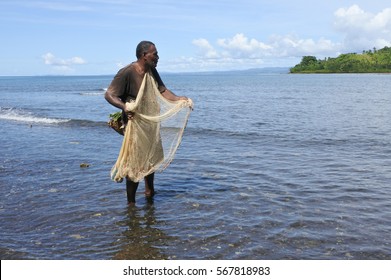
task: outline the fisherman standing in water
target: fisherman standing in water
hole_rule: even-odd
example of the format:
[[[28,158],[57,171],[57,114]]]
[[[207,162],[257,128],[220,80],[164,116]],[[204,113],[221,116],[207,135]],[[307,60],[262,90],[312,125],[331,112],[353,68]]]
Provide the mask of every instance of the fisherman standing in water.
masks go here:
[[[134,112],[127,110],[126,103],[136,99],[143,82],[144,77],[147,73],[151,74],[157,85],[158,90],[163,97],[170,101],[176,101],[183,100],[190,101],[187,97],[176,95],[166,87],[161,79],[159,74],[156,69],[157,64],[159,59],[158,52],[154,43],[147,41],[142,41],[137,45],[136,52],[137,61],[134,62],[120,69],[112,81],[105,94],[105,99],[112,105],[122,110],[122,118],[125,123],[131,122],[134,117]],[[135,197],[139,182],[132,180],[128,177],[126,177],[126,186],[128,205],[135,205]],[[145,185],[145,196],[150,198],[154,196],[154,171],[144,177]],[[147,152],[140,147],[139,152]]]

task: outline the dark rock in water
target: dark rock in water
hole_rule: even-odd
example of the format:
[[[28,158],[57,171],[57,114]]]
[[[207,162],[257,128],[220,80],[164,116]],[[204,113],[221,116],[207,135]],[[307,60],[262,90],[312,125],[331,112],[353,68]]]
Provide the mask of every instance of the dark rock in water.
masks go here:
[[[80,168],[86,168],[90,166],[88,163],[81,163],[80,166]]]

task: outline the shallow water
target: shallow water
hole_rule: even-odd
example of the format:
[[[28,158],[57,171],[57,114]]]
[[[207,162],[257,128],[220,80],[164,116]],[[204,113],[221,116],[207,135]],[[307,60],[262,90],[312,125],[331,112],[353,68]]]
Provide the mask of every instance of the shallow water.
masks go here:
[[[0,220],[0,255],[2,259],[391,259],[391,137],[391,93],[390,75],[307,75],[265,74],[240,72],[209,74],[162,74],[167,85],[177,94],[190,96],[196,103],[176,158],[168,169],[156,175],[156,195],[153,201],[147,201],[142,194],[144,185],[140,184],[136,207],[126,207],[125,185],[110,181],[109,172],[117,157],[122,138],[104,124],[109,113],[115,111],[102,97],[112,77],[0,77]],[[89,168],[81,168],[80,163],[89,163]]]

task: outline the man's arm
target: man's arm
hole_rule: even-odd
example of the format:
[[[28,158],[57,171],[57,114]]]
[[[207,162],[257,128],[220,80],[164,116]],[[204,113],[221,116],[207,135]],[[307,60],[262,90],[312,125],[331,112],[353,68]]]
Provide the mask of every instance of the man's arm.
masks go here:
[[[183,100],[187,100],[188,98],[184,96],[178,96],[168,89],[167,89],[162,80],[159,74],[156,69],[155,67],[153,70],[152,68],[152,73],[157,82],[158,86],[158,88],[163,97],[171,101]]]
[[[126,83],[126,79],[125,68],[121,68],[118,72],[113,79],[105,93],[105,98],[107,102],[116,107],[122,110],[126,109],[125,108],[125,104],[121,98],[125,91]]]
[[[124,73],[124,69],[121,69],[114,78],[110,85],[105,93],[105,98],[107,102],[116,107],[120,109],[126,114],[128,119],[132,119],[133,115],[133,113],[129,111],[126,110],[126,104],[123,100],[123,96],[122,96],[125,90],[127,82],[126,80],[126,76]]]
[[[105,98],[107,101],[107,102],[116,107],[124,111],[125,111],[125,104],[121,99],[120,97],[116,95],[114,91],[109,87],[105,94]]]
[[[183,96],[178,96],[176,95],[171,91],[167,89],[165,89],[162,93],[161,91],[162,96],[171,101],[185,100],[189,99],[187,97]]]
[[[110,90],[110,88],[106,91],[105,95],[105,99],[112,105],[122,110],[124,115],[125,113],[126,115],[129,120],[133,118],[134,114],[133,112],[129,111],[126,110],[126,104],[122,101],[120,97],[116,96],[113,91]]]

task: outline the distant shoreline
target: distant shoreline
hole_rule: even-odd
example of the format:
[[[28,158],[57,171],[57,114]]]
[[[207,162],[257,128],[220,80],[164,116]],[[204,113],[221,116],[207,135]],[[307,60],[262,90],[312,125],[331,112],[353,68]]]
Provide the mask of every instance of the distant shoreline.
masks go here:
[[[311,71],[293,72],[288,73],[291,74],[391,74],[391,69],[390,71],[384,72],[378,71],[380,72],[331,72]]]
[[[363,54],[351,53],[342,54],[335,58],[330,57],[322,59],[318,59],[314,56],[304,56],[301,62],[290,69],[290,73],[322,73],[326,74],[331,73],[335,74],[344,73],[350,73],[354,74],[363,73],[391,73],[391,48],[387,46],[378,50],[374,47],[373,50],[363,51]]]

